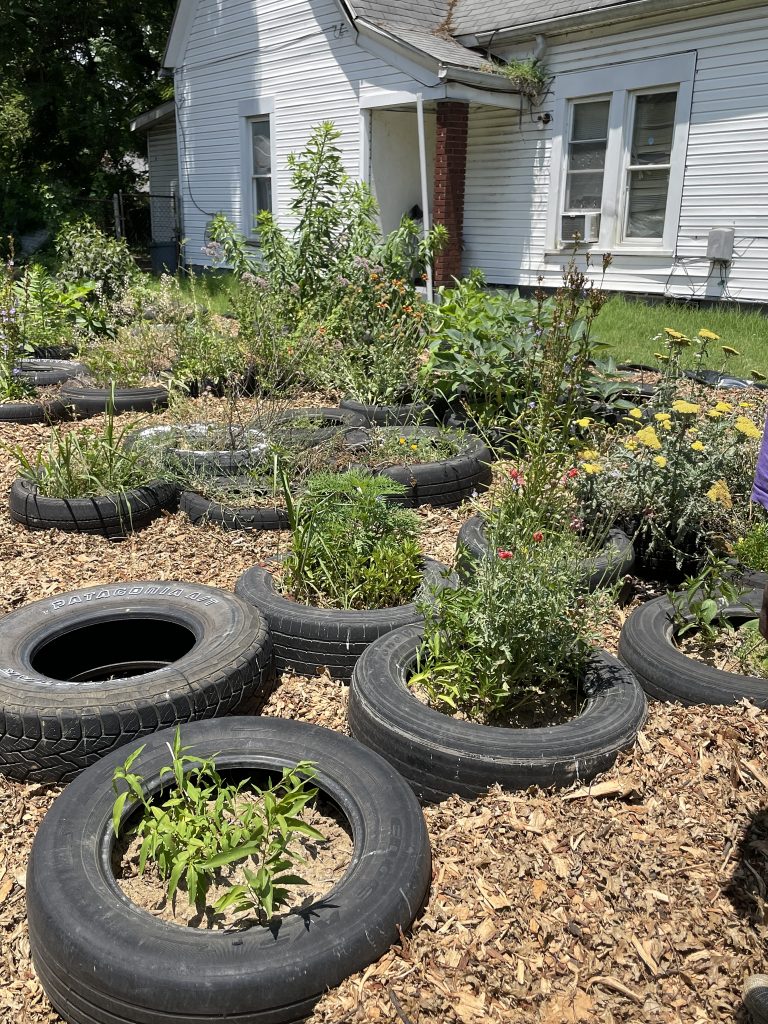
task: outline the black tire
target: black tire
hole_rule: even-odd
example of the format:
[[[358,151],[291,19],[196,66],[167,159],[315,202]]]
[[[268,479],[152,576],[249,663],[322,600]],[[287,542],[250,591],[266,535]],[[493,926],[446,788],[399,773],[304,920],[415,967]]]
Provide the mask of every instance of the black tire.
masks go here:
[[[388,477],[405,486],[405,495],[387,499],[411,507],[426,505],[445,507],[456,507],[472,496],[487,489],[492,481],[493,453],[479,437],[465,434],[461,437],[462,447],[456,456],[442,461],[374,469],[374,473]],[[446,432],[434,427],[402,427],[397,431],[407,439],[413,437],[436,437],[445,436]],[[355,430],[348,434],[351,446],[364,448],[368,436],[366,430]]]
[[[743,1002],[750,1015],[750,1020],[755,1024],[768,1024],[768,975],[762,974],[750,975],[743,984],[742,993]]]
[[[58,529],[68,532],[89,533],[113,538],[122,537],[144,528],[161,514],[163,510],[175,507],[178,495],[176,485],[165,481],[156,480],[139,487],[130,489],[119,495],[66,499],[40,496],[35,484],[18,477],[12,484],[10,492],[10,515],[12,520],[31,530],[45,530]]]
[[[631,746],[648,712],[644,694],[632,674],[607,652],[595,652],[583,686],[588,696],[581,715],[565,723],[545,728],[518,729],[487,726],[445,715],[421,702],[408,688],[407,678],[414,666],[423,635],[421,627],[406,627],[383,637],[369,647],[354,668],[347,716],[353,736],[385,757],[406,778],[422,802],[437,802],[455,793],[472,798],[497,783],[510,790],[557,787],[590,780],[613,764],[619,752]]]
[[[634,548],[631,539],[622,530],[614,528],[608,532],[604,544],[599,553],[584,559],[584,576],[588,583],[588,590],[593,591],[601,587],[610,587],[631,571],[635,558]],[[480,515],[475,515],[466,521],[460,529],[457,538],[456,571],[462,579],[471,579],[478,561],[491,556],[486,529],[486,520]]]
[[[363,416],[365,424],[372,426],[422,425],[429,426],[435,425],[440,421],[429,405],[421,402],[408,402],[391,405],[364,404],[346,396],[339,402],[342,408],[355,412]]]
[[[49,423],[57,422],[67,417],[67,408],[63,402],[55,400],[46,402],[16,402],[0,403],[0,422],[10,422],[24,424]]]
[[[0,673],[0,772],[14,779],[44,782],[65,782],[115,748],[176,723],[230,714],[246,699],[262,696],[271,678],[271,643],[266,622],[256,610],[230,593],[210,587],[177,582],[136,582],[86,588],[30,604],[0,619],[0,647],[4,652]]]
[[[188,489],[181,494],[179,507],[195,525],[214,523],[228,530],[283,530],[289,527],[287,512],[280,507],[250,507],[246,504],[238,505],[235,493],[237,477],[233,477],[213,482],[225,485],[232,485],[233,503],[227,504],[209,499]],[[243,494],[248,495],[245,488]]]
[[[151,412],[168,406],[168,392],[166,388],[158,386],[137,388],[114,388],[114,410],[116,414],[124,412]],[[71,383],[64,383],[60,390],[60,399],[71,407],[83,418],[105,412],[112,394],[111,389],[93,387]]]
[[[247,428],[241,431],[242,440],[249,446],[228,450],[181,448],[165,443],[160,450],[168,460],[185,470],[210,476],[237,475],[261,459],[269,447],[266,436],[261,430]],[[208,429],[209,424],[189,424],[184,426],[159,425],[132,432],[126,440],[127,448],[139,444],[148,446],[158,442],[162,443],[162,439],[185,433],[192,444]]]
[[[664,596],[641,605],[629,616],[621,631],[618,648],[619,658],[633,671],[646,693],[659,700],[686,705],[733,705],[745,698],[762,708],[768,708],[768,679],[723,671],[686,655],[675,646],[671,602]],[[721,613],[722,618],[745,619],[757,618],[762,600],[762,590],[752,590],[740,596],[738,604],[725,605]]]
[[[81,363],[67,360],[36,358],[22,359],[19,364],[20,376],[28,380],[37,387],[54,386],[74,378],[84,377],[88,375],[87,367]]]
[[[332,440],[347,429],[366,426],[368,421],[363,414],[346,408],[317,407],[286,410],[277,417],[274,424],[274,433],[281,440],[288,444],[310,447]],[[326,425],[319,427],[297,427],[292,424],[306,419],[323,421]]]
[[[199,757],[215,756],[217,768],[273,771],[305,759],[316,763],[314,783],[335,802],[351,826],[355,851],[348,871],[332,891],[302,911],[287,915],[272,927],[214,931],[178,926],[152,916],[125,899],[110,876],[110,851],[114,841],[112,773],[123,758],[121,751],[81,776],[57,798],[37,832],[30,857],[26,890],[31,952],[35,969],[53,1006],[69,1024],[205,1024],[230,1021],[239,1024],[293,1024],[306,1019],[322,993],[381,957],[408,927],[426,900],[432,871],[429,842],[421,810],[406,784],[386,762],[350,738],[319,727],[291,720],[240,718],[224,722],[203,722],[181,728],[181,739]],[[168,762],[168,731],[151,737],[131,769],[142,775],[151,794],[159,789],[159,773]]]
[[[355,664],[365,649],[377,638],[404,625],[421,622],[422,618],[416,606],[416,599],[401,606],[370,611],[358,610],[322,609],[299,603],[281,595],[274,588],[272,575],[266,567],[254,566],[241,575],[235,586],[235,593],[258,608],[266,618],[272,633],[275,669],[280,673],[290,668],[300,675],[311,676],[326,667],[333,677],[348,680],[351,676]],[[446,566],[430,559],[425,559],[424,585],[430,588],[456,584],[445,578]]]
[[[30,353],[32,358],[41,359],[71,361],[76,349],[72,346],[62,345],[53,345],[51,346],[33,346]]]

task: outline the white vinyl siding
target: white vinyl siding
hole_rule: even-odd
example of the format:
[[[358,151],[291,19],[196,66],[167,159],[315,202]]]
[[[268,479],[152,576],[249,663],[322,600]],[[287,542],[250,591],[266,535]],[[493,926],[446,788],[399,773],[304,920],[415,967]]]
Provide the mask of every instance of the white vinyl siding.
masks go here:
[[[247,128],[248,118],[271,114],[272,210],[282,225],[290,223],[291,173],[287,163],[288,154],[302,152],[313,127],[329,119],[343,133],[339,141],[347,170],[355,176],[360,173],[363,136],[358,93],[362,81],[388,89],[419,89],[417,82],[356,45],[353,32],[334,0],[198,0],[197,11],[191,25],[182,62],[175,72],[175,88],[183,136],[180,143],[181,188],[184,200],[186,252],[188,262],[204,265],[210,261],[203,252],[206,225],[215,212],[224,211],[252,241],[252,159]]]
[[[768,302],[768,61],[768,5],[740,11],[727,4],[708,17],[694,17],[677,10],[674,20],[635,21],[623,29],[571,33],[568,37],[550,37],[544,61],[558,91],[558,77],[578,72],[598,74],[593,97],[614,91],[606,78],[617,65],[694,54],[695,68],[676,231],[667,251],[650,253],[646,238],[628,239],[615,248],[605,284],[610,289],[688,297]],[[507,112],[488,106],[472,106],[470,116],[464,233],[464,270],[480,266],[490,283],[535,286],[542,275],[547,285],[558,286],[567,254],[558,254],[548,238],[550,172],[555,124],[539,130],[534,116],[541,112],[555,113],[552,93],[529,116],[511,117]],[[734,227],[736,238],[733,261],[723,286],[706,257],[707,235],[712,227]],[[522,46],[508,56],[524,56],[530,47]],[[621,196],[620,180],[614,194]],[[650,83],[640,92],[653,91]]]
[[[171,120],[149,129],[147,133],[148,166],[149,174],[151,232],[153,241],[162,242],[173,240],[177,234],[178,227],[174,203],[169,197],[178,195],[178,167],[177,142],[175,121]]]

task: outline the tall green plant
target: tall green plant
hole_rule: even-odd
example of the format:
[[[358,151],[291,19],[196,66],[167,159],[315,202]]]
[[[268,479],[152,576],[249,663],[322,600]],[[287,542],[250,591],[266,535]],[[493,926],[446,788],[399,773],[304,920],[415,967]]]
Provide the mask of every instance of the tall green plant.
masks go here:
[[[117,795],[113,807],[113,826],[116,836],[122,831],[124,810],[129,800],[140,806],[142,815],[132,831],[141,839],[138,868],[142,875],[148,862],[155,865],[166,886],[167,897],[171,901],[183,879],[190,903],[204,901],[217,868],[243,860],[244,883],[232,886],[214,905],[214,910],[256,910],[261,924],[268,924],[275,910],[287,903],[291,887],[307,883],[293,871],[295,862],[303,859],[292,844],[299,833],[320,841],[323,835],[298,817],[302,809],[317,796],[317,789],[309,785],[315,771],[311,762],[302,762],[283,770],[280,778],[261,789],[245,780],[237,784],[226,782],[215,767],[215,757],[202,758],[188,753],[177,729],[171,746],[171,764],[161,769],[159,780],[172,782],[163,800],[152,800],[146,795],[143,777],[131,770],[143,747],[137,749],[113,773],[113,787]],[[254,799],[246,800],[246,790]]]
[[[422,558],[417,541],[418,519],[412,511],[387,502],[403,493],[403,486],[384,477],[354,470],[341,474],[322,472],[308,478],[304,495],[298,498],[292,494],[287,477],[283,475],[283,493],[291,530],[291,544],[284,563],[283,585],[297,600],[331,607],[369,609],[400,605],[412,599],[422,578]]]

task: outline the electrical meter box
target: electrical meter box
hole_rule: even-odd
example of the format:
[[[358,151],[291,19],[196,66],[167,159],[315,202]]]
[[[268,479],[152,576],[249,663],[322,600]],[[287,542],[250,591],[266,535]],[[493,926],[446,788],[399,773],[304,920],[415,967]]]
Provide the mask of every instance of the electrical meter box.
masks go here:
[[[712,261],[717,262],[730,262],[733,256],[734,238],[734,228],[711,228],[708,235],[707,252],[707,258]]]

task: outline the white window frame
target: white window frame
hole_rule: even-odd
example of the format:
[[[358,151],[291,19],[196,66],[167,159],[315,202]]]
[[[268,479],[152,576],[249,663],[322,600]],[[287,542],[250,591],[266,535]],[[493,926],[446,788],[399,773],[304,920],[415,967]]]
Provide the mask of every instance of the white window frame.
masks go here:
[[[662,58],[612,65],[588,71],[562,74],[556,78],[553,135],[551,152],[550,193],[547,215],[547,251],[558,254],[572,248],[572,243],[560,241],[562,214],[565,192],[571,114],[573,101],[610,97],[610,105],[599,240],[590,247],[595,251],[623,254],[670,254],[674,252],[679,225],[696,56],[695,51]],[[670,161],[671,166],[663,237],[651,239],[623,238],[627,192],[626,185],[631,156],[632,126],[635,95],[674,90],[678,91]]]
[[[275,103],[273,97],[260,97],[238,103],[238,114],[240,125],[241,157],[240,177],[241,187],[241,219],[240,227],[248,242],[257,245],[259,240],[255,220],[255,213],[253,197],[253,165],[251,124],[256,119],[268,117],[270,132],[271,191],[272,214],[278,217],[278,197],[276,167],[275,116]]]

